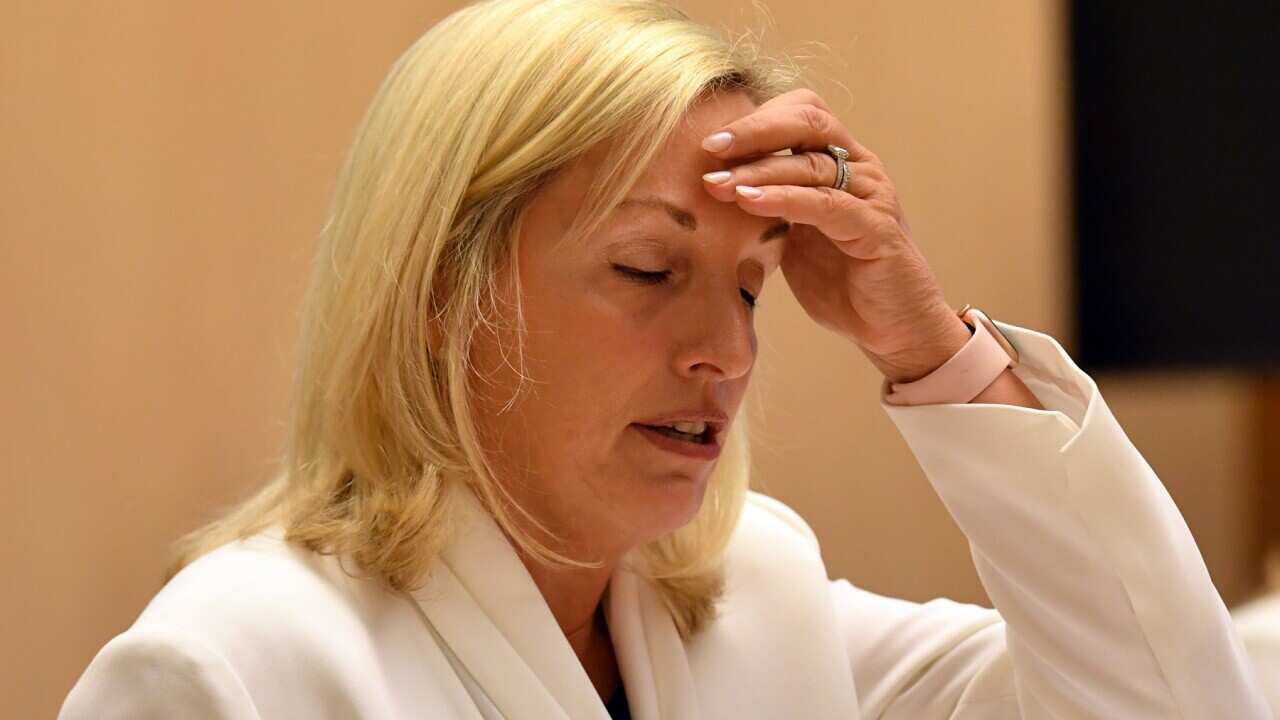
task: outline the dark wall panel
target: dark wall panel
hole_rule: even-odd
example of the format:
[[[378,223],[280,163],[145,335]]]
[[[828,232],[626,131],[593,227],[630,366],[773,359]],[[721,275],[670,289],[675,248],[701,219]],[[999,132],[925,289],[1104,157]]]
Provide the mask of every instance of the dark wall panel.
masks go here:
[[[1086,369],[1175,367],[1280,368],[1280,107],[1280,2],[1231,3],[1105,2],[1094,0],[1074,3],[1071,14],[1076,255],[1075,288],[1080,359]]]

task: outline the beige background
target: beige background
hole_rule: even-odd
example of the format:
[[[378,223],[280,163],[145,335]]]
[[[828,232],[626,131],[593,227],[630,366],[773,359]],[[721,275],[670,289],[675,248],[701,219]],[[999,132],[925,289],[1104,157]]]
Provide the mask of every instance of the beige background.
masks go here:
[[[304,272],[342,154],[357,121],[389,65],[414,39],[458,2],[98,3],[6,0],[1,6],[0,120],[0,471],[4,480],[0,543],[5,591],[1,593],[0,704],[10,717],[50,717],[98,648],[129,625],[156,590],[167,543],[267,477],[278,449]],[[793,0],[775,4],[774,44],[793,51],[814,40],[829,46],[811,65],[826,80],[814,83],[864,143],[882,156],[900,190],[914,231],[955,305],[973,301],[1000,319],[1053,334],[1069,349],[1069,238],[1063,9],[1057,3],[993,0],[964,3]],[[759,315],[766,443],[757,450],[758,486],[799,509],[821,536],[831,572],[878,592],[920,599],[941,595],[984,602],[965,544],[875,399],[879,377],[858,351],[815,327],[793,301],[780,274],[763,293]],[[1247,379],[1224,375],[1095,376],[1113,410],[1178,500],[1228,601],[1240,600],[1252,588],[1255,541]],[[682,3],[696,18],[737,27],[755,23],[736,1]]]

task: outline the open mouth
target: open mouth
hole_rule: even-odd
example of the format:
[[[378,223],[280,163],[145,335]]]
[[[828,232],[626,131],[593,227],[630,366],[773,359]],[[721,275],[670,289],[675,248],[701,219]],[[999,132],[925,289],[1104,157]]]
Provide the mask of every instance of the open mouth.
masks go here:
[[[670,427],[664,426],[642,425],[642,427],[648,428],[675,439],[696,444],[710,444],[712,440],[713,429],[710,425],[700,434],[691,434],[682,432]]]

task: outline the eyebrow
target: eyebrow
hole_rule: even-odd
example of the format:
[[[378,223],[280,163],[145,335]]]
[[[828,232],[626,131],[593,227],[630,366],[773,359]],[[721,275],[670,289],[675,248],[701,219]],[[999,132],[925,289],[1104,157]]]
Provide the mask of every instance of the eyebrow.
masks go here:
[[[691,232],[697,230],[697,219],[690,211],[654,195],[634,198],[628,198],[619,203],[618,208],[633,205],[663,210],[678,224],[683,228]],[[787,235],[791,227],[790,222],[782,221],[766,229],[760,236],[760,242],[765,242]]]

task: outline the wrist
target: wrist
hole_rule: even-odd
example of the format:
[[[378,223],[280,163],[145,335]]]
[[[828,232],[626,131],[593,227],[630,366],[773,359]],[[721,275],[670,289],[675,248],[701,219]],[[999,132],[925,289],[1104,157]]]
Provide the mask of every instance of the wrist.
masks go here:
[[[882,391],[882,401],[891,405],[923,405],[941,403],[974,403],[1019,405],[1032,408],[1043,409],[1035,396],[1012,370],[1019,362],[1019,352],[1006,335],[979,309],[967,305],[954,316],[964,326],[969,338],[947,357],[940,352],[926,362],[921,360],[914,366],[903,365],[887,368],[890,373],[902,373],[908,380],[894,381],[889,373]]]
[[[946,317],[934,331],[924,336],[923,340],[909,350],[891,357],[871,357],[872,361],[890,383],[909,383],[924,377],[940,367],[962,349],[972,339],[973,331],[966,323],[948,309]]]
[[[1013,405],[1037,409],[1045,409],[1038,399],[1010,368],[1006,368],[993,382],[970,402],[975,403]]]

